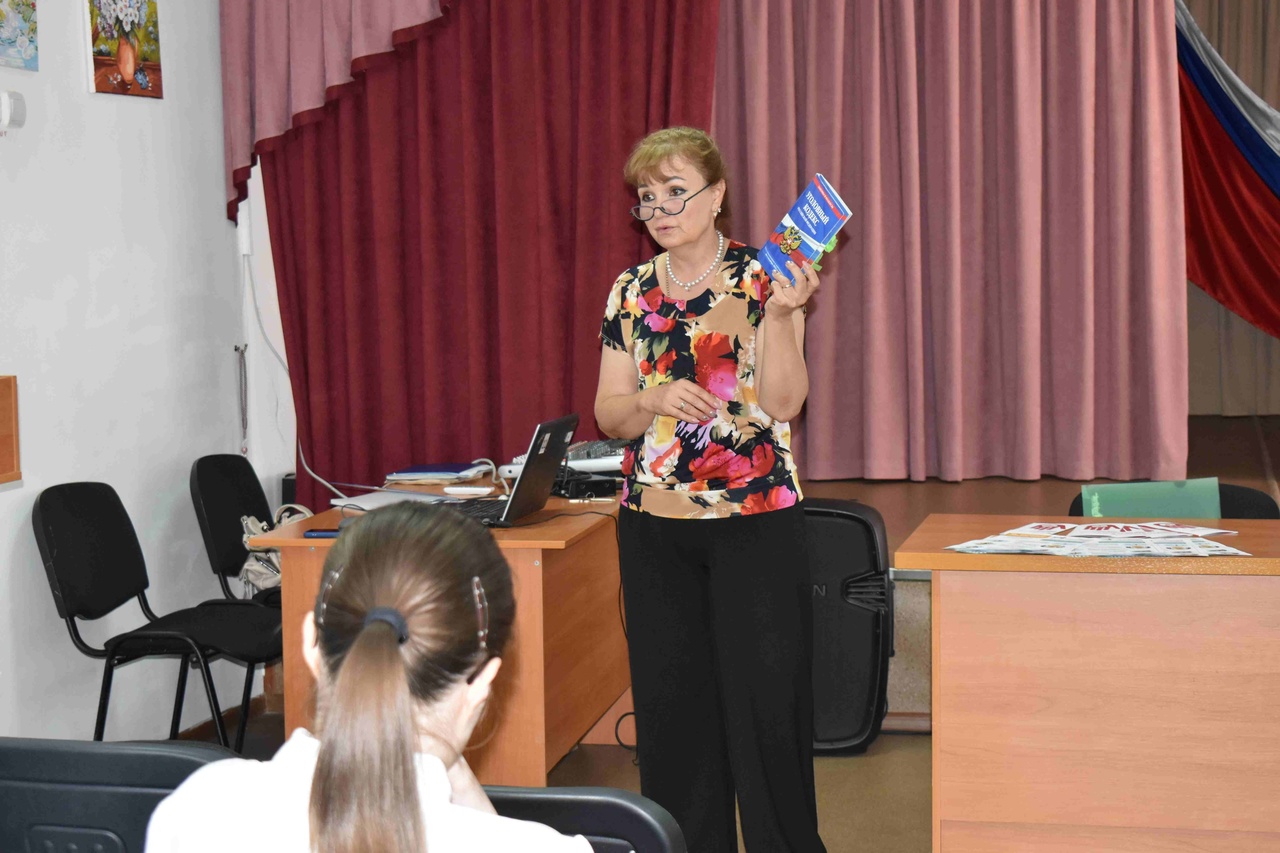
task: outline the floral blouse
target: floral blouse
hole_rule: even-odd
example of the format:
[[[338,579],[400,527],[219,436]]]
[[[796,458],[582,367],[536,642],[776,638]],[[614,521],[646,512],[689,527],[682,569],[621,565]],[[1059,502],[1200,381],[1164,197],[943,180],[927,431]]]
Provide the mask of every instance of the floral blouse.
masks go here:
[[[623,272],[611,289],[600,334],[604,344],[633,356],[639,372],[638,391],[688,378],[726,402],[712,422],[694,425],[666,415],[657,416],[644,434],[625,449],[622,468],[625,479],[621,504],[628,509],[674,518],[706,518],[759,513],[789,507],[802,498],[790,444],[790,424],[773,420],[758,405],[755,383],[756,332],[765,311],[770,282],[753,249],[731,241],[712,287],[687,301],[666,297],[659,284],[656,258]]]

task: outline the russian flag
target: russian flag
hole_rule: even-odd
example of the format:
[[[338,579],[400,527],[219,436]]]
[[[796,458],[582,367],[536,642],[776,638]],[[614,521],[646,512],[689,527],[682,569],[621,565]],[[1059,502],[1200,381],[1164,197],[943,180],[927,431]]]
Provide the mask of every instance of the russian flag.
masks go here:
[[[1182,0],[1177,0],[1177,33],[1188,278],[1229,309],[1272,336],[1280,337],[1280,114],[1243,84],[1204,37]]]

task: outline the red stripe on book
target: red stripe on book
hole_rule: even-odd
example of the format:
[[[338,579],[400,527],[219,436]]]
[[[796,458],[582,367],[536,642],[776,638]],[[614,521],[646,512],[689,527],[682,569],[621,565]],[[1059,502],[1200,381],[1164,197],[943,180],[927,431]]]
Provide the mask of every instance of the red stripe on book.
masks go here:
[[[832,213],[836,216],[838,220],[843,221],[848,218],[832,200],[826,192],[820,180],[815,179],[814,184],[818,189]]]

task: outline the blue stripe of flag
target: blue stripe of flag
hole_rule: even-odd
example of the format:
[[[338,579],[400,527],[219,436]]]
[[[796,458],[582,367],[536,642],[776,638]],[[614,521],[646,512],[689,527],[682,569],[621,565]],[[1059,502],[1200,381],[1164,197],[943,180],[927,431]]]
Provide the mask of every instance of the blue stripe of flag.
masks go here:
[[[1280,158],[1222,88],[1191,43],[1178,30],[1177,35],[1177,48],[1179,61],[1225,130],[1247,161],[1276,195],[1280,198]]]

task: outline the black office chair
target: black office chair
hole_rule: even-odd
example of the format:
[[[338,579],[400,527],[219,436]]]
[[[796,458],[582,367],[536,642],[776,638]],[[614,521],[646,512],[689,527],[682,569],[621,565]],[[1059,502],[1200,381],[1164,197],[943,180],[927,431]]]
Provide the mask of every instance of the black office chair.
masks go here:
[[[72,850],[101,850],[113,853],[142,853],[148,819],[160,801],[200,766],[236,755],[216,745],[187,741],[154,743],[102,742],[0,738],[0,850]],[[573,788],[551,789],[490,787],[486,790],[500,815],[544,823],[564,833],[585,835],[597,853],[634,850],[638,853],[687,853],[681,830],[667,811],[639,795],[605,788]]]
[[[1249,487],[1219,482],[1220,511],[1222,519],[1280,519],[1280,506],[1269,494]],[[1082,495],[1078,493],[1074,498],[1069,508],[1068,516],[1083,517],[1083,502]]]
[[[46,488],[37,498],[33,511],[33,528],[59,616],[65,620],[75,647],[88,656],[104,659],[104,670],[93,740],[102,740],[115,667],[144,657],[177,655],[181,660],[169,738],[177,737],[189,663],[194,661],[200,669],[219,741],[224,747],[228,742],[208,664],[210,660],[221,656],[246,664],[246,674],[236,745],[237,752],[243,747],[255,666],[272,662],[282,657],[280,612],[248,602],[215,601],[158,617],[150,608],[145,592],[149,584],[144,558],[131,520],[114,488],[103,483],[71,483]],[[78,631],[76,619],[94,620],[109,614],[135,596],[149,624],[108,639],[101,650],[88,645]]]
[[[236,600],[227,579],[238,576],[249,554],[243,543],[242,516],[252,516],[267,523],[272,519],[272,511],[252,464],[245,457],[235,454],[220,454],[201,457],[193,463],[190,474],[190,491],[209,561],[227,599]],[[279,587],[260,591],[252,597],[254,601],[276,608],[280,607],[280,592]]]
[[[142,853],[148,821],[159,802],[191,774],[207,763],[237,755],[218,745],[190,741],[101,743],[73,740],[0,738],[0,851],[78,850],[117,853]]]

